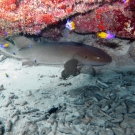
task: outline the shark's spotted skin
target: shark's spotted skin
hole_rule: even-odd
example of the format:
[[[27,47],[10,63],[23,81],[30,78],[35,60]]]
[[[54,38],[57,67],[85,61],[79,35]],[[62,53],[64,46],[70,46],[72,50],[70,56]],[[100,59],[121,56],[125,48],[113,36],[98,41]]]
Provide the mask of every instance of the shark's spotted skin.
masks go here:
[[[90,65],[99,66],[104,65],[108,63],[112,60],[110,56],[106,53],[100,49],[90,46],[74,42],[55,42],[39,43],[32,41],[27,38],[22,36],[19,36],[14,38],[15,45],[9,42],[4,40],[5,39],[0,39],[0,44],[7,43],[10,45],[6,48],[0,48],[1,51],[9,55],[14,57],[23,59],[27,59],[33,62],[46,64],[47,65],[63,65],[68,61],[72,59],[74,59],[78,60],[78,65],[82,64],[83,65]],[[17,55],[13,55],[14,52]]]

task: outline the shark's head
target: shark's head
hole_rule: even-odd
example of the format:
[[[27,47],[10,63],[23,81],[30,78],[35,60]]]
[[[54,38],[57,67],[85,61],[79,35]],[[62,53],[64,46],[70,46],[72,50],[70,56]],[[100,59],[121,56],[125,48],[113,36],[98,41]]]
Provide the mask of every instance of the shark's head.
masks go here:
[[[81,61],[82,64],[86,65],[90,65],[97,66],[104,65],[110,63],[112,60],[112,58],[106,53],[100,49],[93,47],[85,46],[80,50],[82,51],[78,51],[75,57],[77,60],[78,58],[80,62]]]

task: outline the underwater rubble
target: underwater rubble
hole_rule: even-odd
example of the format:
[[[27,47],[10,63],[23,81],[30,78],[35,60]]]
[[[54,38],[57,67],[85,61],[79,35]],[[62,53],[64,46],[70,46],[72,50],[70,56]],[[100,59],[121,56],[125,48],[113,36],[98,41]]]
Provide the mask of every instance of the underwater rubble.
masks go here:
[[[1,101],[6,99],[6,103],[0,104],[0,109],[6,117],[0,116],[0,135],[64,135],[68,134],[71,135],[134,135],[135,133],[134,127],[135,125],[135,97],[134,99],[135,91],[135,79],[134,77],[135,73],[134,68],[130,69],[104,70],[97,71],[95,77],[91,76],[89,79],[90,83],[87,85],[79,87],[75,86],[73,89],[72,86],[74,86],[76,80],[80,81],[88,78],[89,75],[86,76],[81,74],[75,77],[67,79],[66,81],[68,85],[59,85],[64,84],[65,80],[56,82],[55,85],[58,87],[51,91],[51,87],[46,88],[44,91],[39,89],[30,91],[20,91],[21,95],[18,95],[13,92],[6,90],[9,93],[7,97],[3,98],[1,91],[0,98]],[[46,106],[51,100],[52,102],[48,107]],[[55,100],[56,104],[53,104]],[[32,102],[34,105],[33,107]]]

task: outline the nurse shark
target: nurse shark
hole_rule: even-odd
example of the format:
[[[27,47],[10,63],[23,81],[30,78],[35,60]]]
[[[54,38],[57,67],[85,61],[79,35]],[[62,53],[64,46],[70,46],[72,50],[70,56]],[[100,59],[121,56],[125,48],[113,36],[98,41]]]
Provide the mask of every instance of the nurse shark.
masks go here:
[[[35,61],[35,59],[37,63],[40,63],[48,65],[63,65],[69,60],[73,59],[77,59],[78,60],[78,64],[86,65],[101,66],[106,64],[112,61],[112,58],[106,53],[102,50],[92,46],[86,45],[81,43],[73,42],[45,42],[39,43],[31,40],[23,36],[18,36],[13,38],[13,43],[14,41],[15,45],[12,43],[4,39],[0,39],[0,44],[4,44],[7,43],[10,45],[6,48],[0,48],[0,51],[4,52],[4,53],[14,57],[16,58],[27,59],[31,61]]]
[[[86,45],[81,43],[73,42],[47,42],[41,43],[33,41],[23,36],[15,36],[17,37],[13,37],[13,40],[14,44],[2,38],[0,40],[0,44],[5,44],[5,43],[9,44],[9,46],[5,48],[0,47],[0,51],[3,52],[3,53],[16,58],[25,59],[29,61],[28,64],[28,66],[30,61],[34,63],[35,62],[40,64],[49,65],[63,65],[70,60],[74,59],[77,60],[77,65],[84,65],[101,66],[111,62],[112,60],[112,58],[106,53],[102,50],[92,46]]]

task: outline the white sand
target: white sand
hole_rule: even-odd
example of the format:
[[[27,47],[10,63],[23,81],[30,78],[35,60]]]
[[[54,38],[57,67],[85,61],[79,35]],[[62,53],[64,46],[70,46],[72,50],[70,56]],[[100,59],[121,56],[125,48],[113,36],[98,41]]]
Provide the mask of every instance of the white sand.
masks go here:
[[[90,85],[95,83],[95,80],[91,81],[91,76],[87,75],[81,74],[80,75],[75,77],[71,77],[67,80],[61,80],[60,78],[62,69],[64,69],[62,67],[58,67],[40,66],[26,67],[22,67],[22,62],[14,59],[9,59],[9,58],[0,63],[0,82],[4,87],[4,91],[3,89],[0,93],[0,116],[1,118],[5,118],[7,120],[10,118],[14,111],[14,108],[12,111],[12,106],[10,105],[6,108],[5,105],[8,101],[11,94],[12,93],[18,97],[18,99],[15,99],[13,104],[15,105],[17,110],[22,110],[25,108],[24,107],[20,105],[24,100],[28,103],[26,106],[40,109],[40,111],[43,111],[52,108],[52,106],[56,106],[56,107],[60,104],[66,103],[63,97],[62,98],[62,94],[66,91],[79,87]],[[17,126],[17,128],[22,125],[19,124],[21,124],[29,120],[27,120],[20,117],[20,122]],[[66,87],[62,85],[58,86],[59,84],[68,83],[66,84],[70,83],[71,81],[71,87],[70,85]],[[5,73],[9,75],[9,77],[6,77]],[[30,92],[32,95],[29,96]],[[43,93],[48,93],[46,94],[41,94]]]

